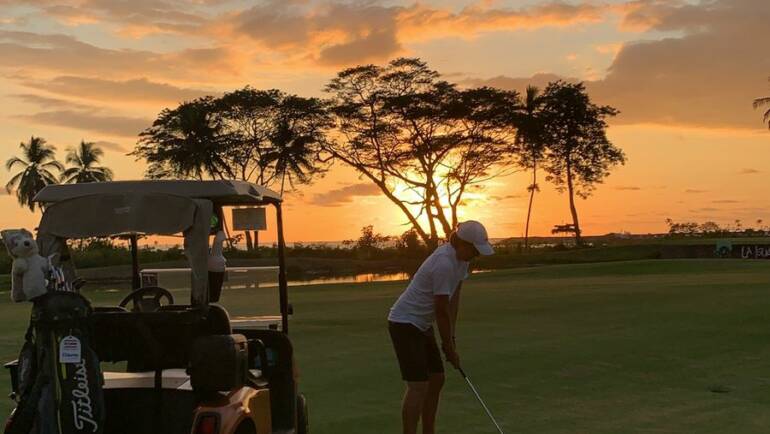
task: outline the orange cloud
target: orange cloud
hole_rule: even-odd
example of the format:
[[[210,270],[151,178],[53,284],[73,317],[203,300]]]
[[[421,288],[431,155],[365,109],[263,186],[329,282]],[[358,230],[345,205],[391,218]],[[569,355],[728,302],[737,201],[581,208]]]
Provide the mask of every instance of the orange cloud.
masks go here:
[[[401,10],[399,14],[400,33],[403,37],[411,39],[423,39],[452,36],[471,37],[483,32],[500,31],[512,31],[524,29],[533,29],[551,26],[566,26],[579,24],[600,22],[609,9],[604,6],[590,3],[570,4],[559,2],[553,2],[521,9],[502,9],[491,7],[489,3],[484,3],[467,7],[458,12],[453,12],[447,9],[435,9],[417,4]]]
[[[84,24],[107,23],[113,26],[118,34],[133,38],[139,38],[153,34],[172,33],[194,34],[198,28],[208,20],[205,14],[197,8],[199,2],[180,0],[144,0],[131,2],[110,0],[71,0],[69,1],[38,1],[38,5],[44,5],[42,11],[66,25],[76,26]]]
[[[473,37],[485,32],[506,31],[599,22],[610,9],[604,6],[585,3],[574,5],[556,2],[520,9],[504,9],[491,7],[489,2],[468,7],[456,12],[447,8],[437,8],[417,3],[407,6],[388,6],[367,2],[326,2],[318,4],[296,1],[270,0],[248,9],[227,15],[224,19],[208,22],[207,29],[220,40],[244,38],[260,43],[264,48],[292,56],[300,55],[324,65],[338,66],[364,62],[385,60],[404,52],[403,44],[430,39],[449,37]]]

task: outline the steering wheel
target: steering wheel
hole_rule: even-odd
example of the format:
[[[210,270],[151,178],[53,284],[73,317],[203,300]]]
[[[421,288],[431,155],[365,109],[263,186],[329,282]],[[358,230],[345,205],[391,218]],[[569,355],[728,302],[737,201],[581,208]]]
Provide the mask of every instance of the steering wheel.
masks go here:
[[[146,287],[143,287],[134,291],[129,294],[120,302],[119,306],[125,308],[129,302],[132,302],[132,312],[153,312],[159,310],[162,304],[160,300],[164,298],[167,300],[167,304],[174,304],[174,298],[171,292],[163,288],[155,286],[150,286]]]

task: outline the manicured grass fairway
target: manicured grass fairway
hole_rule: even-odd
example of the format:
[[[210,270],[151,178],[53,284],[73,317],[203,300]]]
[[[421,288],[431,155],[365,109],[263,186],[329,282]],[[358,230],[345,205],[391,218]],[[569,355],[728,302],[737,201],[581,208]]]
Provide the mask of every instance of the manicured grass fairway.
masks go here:
[[[770,262],[706,261],[648,261],[544,267],[476,274],[465,287],[458,337],[463,363],[507,433],[762,433],[770,431]],[[384,323],[387,310],[405,283],[387,283],[293,288],[292,297],[296,313],[291,326],[305,391],[311,406],[311,427],[315,434],[399,433],[399,401],[402,388]],[[441,433],[494,433],[492,426],[459,377],[451,371],[441,409]],[[28,306],[3,301],[0,305],[0,357],[14,359],[25,327]],[[226,304],[234,316],[250,313],[248,291],[226,293]],[[99,304],[118,298],[118,294],[96,292],[91,295]],[[0,410],[9,410],[11,401],[4,401]],[[713,393],[711,389],[728,389],[729,393]],[[7,381],[2,381],[2,394],[7,392]]]

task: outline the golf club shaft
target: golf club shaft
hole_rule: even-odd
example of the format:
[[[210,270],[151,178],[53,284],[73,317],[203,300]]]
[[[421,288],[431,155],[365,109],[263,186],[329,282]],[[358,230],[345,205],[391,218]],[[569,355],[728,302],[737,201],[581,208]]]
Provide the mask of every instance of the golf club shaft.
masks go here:
[[[462,368],[458,368],[460,373],[466,381],[471,390],[495,426],[500,434],[505,434],[501,428],[491,412],[488,408],[468,376],[465,373]]]

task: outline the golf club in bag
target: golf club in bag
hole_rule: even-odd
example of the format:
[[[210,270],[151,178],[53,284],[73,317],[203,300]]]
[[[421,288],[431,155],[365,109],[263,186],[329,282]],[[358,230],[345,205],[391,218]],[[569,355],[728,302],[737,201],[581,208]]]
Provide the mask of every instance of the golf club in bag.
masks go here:
[[[30,324],[18,363],[18,388],[19,394],[17,406],[5,428],[5,434],[100,434],[104,431],[105,408],[102,388],[103,380],[98,358],[91,346],[91,332],[88,320],[92,310],[89,302],[79,294],[70,290],[54,290],[35,299]]]
[[[462,368],[458,368],[460,373],[467,383],[469,387],[477,399],[484,409],[486,413],[493,423],[497,429],[500,434],[504,434],[504,433],[500,426],[483,400],[475,387],[471,381]]]

